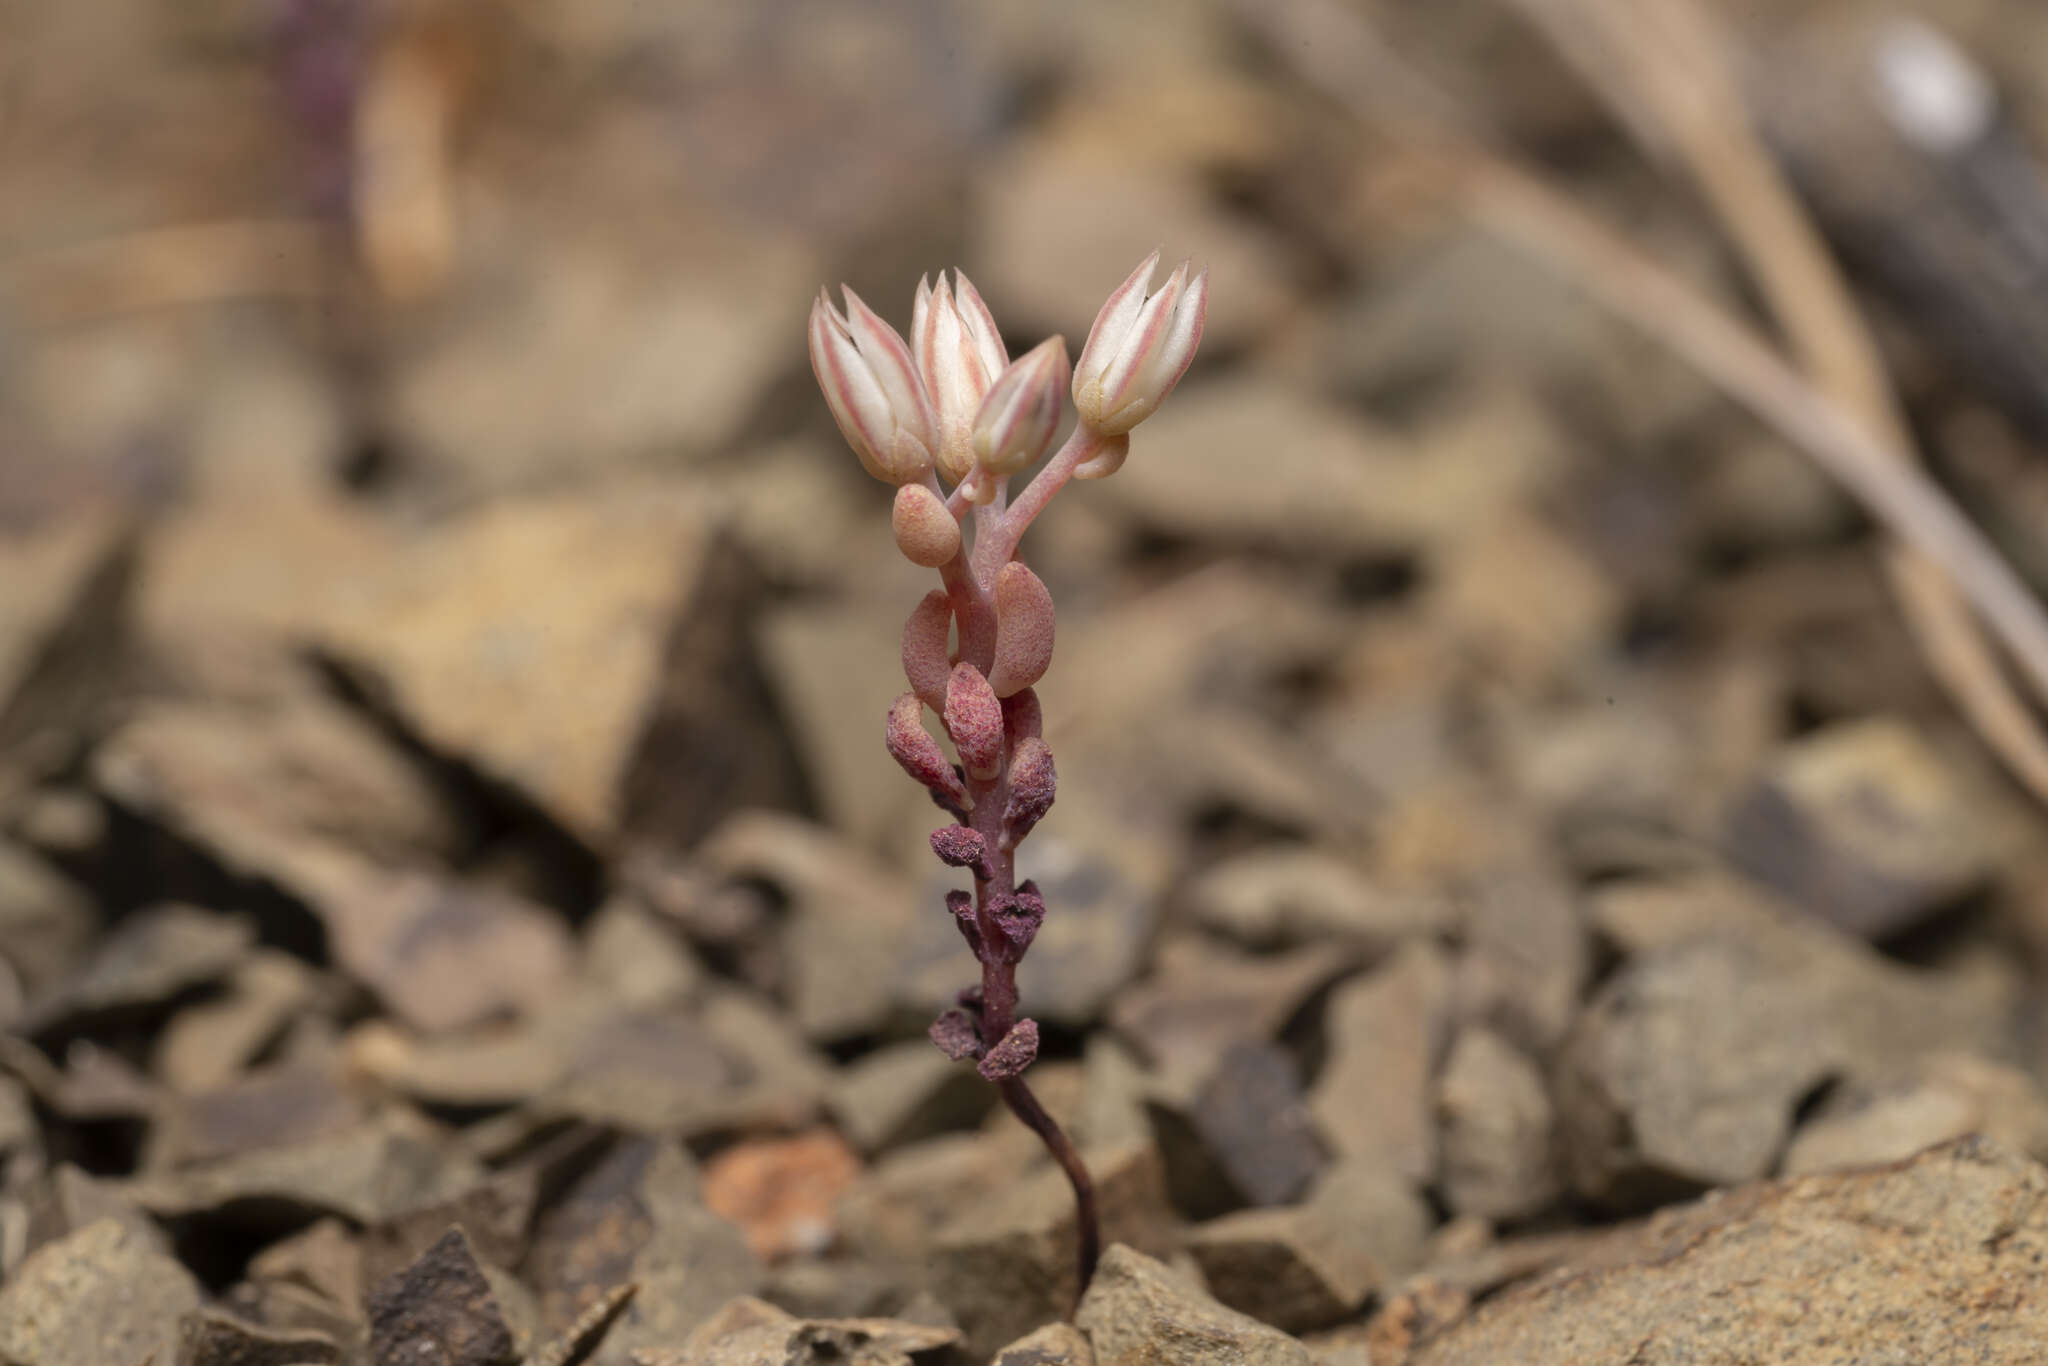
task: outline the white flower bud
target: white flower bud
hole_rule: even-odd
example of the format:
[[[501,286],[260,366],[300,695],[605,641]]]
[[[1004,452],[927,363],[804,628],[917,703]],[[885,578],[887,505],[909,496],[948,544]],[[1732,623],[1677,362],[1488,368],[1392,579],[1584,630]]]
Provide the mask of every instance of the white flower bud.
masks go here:
[[[1126,433],[1151,414],[1184,374],[1200,341],[1206,313],[1207,269],[1189,279],[1186,260],[1178,265],[1164,286],[1149,296],[1144,292],[1159,258],[1155,250],[1113,294],[1100,311],[1073,374],[1074,401],[1082,421],[1107,436]]]

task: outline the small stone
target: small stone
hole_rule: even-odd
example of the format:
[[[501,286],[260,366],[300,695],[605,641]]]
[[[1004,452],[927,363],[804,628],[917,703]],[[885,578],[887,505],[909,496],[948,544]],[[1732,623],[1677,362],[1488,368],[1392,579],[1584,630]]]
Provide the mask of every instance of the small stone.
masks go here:
[[[172,1218],[222,1214],[245,1201],[276,1204],[309,1218],[332,1213],[363,1224],[375,1223],[408,1209],[448,1197],[476,1182],[478,1167],[455,1152],[422,1121],[394,1112],[339,1134],[306,1142],[270,1147],[189,1168],[139,1177],[122,1188],[128,1198],[155,1215]]]
[[[188,1006],[173,1017],[158,1040],[154,1068],[173,1091],[200,1093],[226,1084],[282,1034],[292,1017],[314,1000],[315,978],[298,959],[282,952],[259,948],[236,968],[220,996]]]
[[[1483,1026],[1467,1026],[1457,1035],[1436,1088],[1436,1106],[1441,1135],[1443,1197],[1453,1212],[1495,1219],[1523,1218],[1539,1212],[1557,1197],[1561,1185],[1554,1161],[1555,1117],[1543,1080],[1535,1065],[1511,1044]]]
[[[701,1205],[694,1166],[679,1146],[642,1139],[624,1139],[574,1176],[560,1198],[538,1217],[524,1269],[539,1290],[542,1336],[556,1337],[620,1284],[636,1283],[638,1291],[604,1338],[604,1361],[628,1361],[633,1352],[670,1348],[731,1297],[755,1292],[761,1276],[760,1265],[741,1230]]]
[[[385,1362],[418,1362],[425,1366],[514,1366],[518,1358],[514,1342],[482,1270],[460,1229],[451,1229],[408,1267],[371,1289],[368,1300],[371,1351],[375,1359]]]
[[[948,1057],[924,1039],[881,1048],[843,1069],[834,1085],[830,1106],[849,1137],[865,1152],[877,1153],[948,1130],[970,1128],[981,1121],[994,1103],[994,1092],[972,1069]]]
[[[1191,1123],[1216,1159],[1217,1164],[1246,1203],[1259,1206],[1284,1204],[1298,1197],[1325,1167],[1328,1157],[1317,1138],[1292,1055],[1276,1044],[1243,1043],[1226,1053],[1191,1109]]]
[[[1883,717],[1835,724],[1788,746],[1731,814],[1728,829],[1729,854],[1744,869],[1851,934],[1875,940],[1897,933],[1969,890],[1988,876],[1995,851],[1985,797],[1907,722]]]
[[[1371,1160],[1345,1159],[1329,1168],[1308,1194],[1305,1205],[1319,1217],[1323,1227],[1339,1231],[1346,1240],[1361,1249],[1386,1280],[1406,1275],[1424,1263],[1436,1218],[1430,1206],[1411,1184]]]
[[[950,1217],[930,1245],[926,1264],[932,1290],[957,1318],[966,1333],[968,1352],[985,1358],[1020,1335],[1071,1310],[1077,1290],[1076,1221],[1072,1192],[1062,1171],[1043,1164],[1025,1180],[999,1167],[975,1198],[953,1201]],[[1095,1186],[1104,1241],[1129,1240],[1165,1253],[1170,1245],[1171,1217],[1159,1157],[1148,1145],[1114,1150],[1091,1150],[1083,1154]]]
[[[366,1281],[358,1238],[339,1218],[321,1218],[302,1231],[272,1243],[253,1257],[247,1272],[253,1280],[285,1283],[318,1295],[333,1307],[352,1311],[361,1305]]]
[[[33,1253],[0,1289],[0,1359],[23,1366],[94,1366],[174,1360],[180,1320],[200,1306],[201,1289],[191,1275],[176,1261],[112,1220],[102,1220],[45,1246]]]
[[[318,1332],[280,1332],[256,1326],[215,1310],[203,1310],[187,1316],[181,1327],[175,1366],[337,1366],[343,1359],[341,1346],[331,1338]]]
[[[381,864],[425,864],[457,855],[463,840],[459,818],[420,767],[386,739],[370,719],[325,695],[306,669],[293,663],[261,675],[272,695],[148,702],[132,710],[94,755],[92,773],[97,787],[123,808],[201,847],[234,871],[261,876],[289,868],[290,842],[319,841]]]
[[[1830,1095],[1821,1108],[1794,1136],[1781,1166],[1788,1175],[1901,1162],[1933,1146],[1975,1133],[2009,1150],[2040,1161],[2048,1158],[2048,1099],[2034,1079],[2016,1067],[1965,1054],[1934,1054],[1915,1061],[1891,1077],[1855,1082]]]
[[[1358,1239],[1331,1223],[1322,1210],[1310,1205],[1284,1208],[1245,1210],[1202,1224],[1184,1242],[1197,1263],[1211,1294],[1225,1304],[1284,1331],[1298,1333],[1338,1323],[1359,1309],[1384,1276]]]
[[[891,1319],[806,1320],[797,1318],[762,1300],[743,1298],[731,1302],[696,1327],[678,1351],[649,1351],[644,1359],[648,1366],[912,1366],[916,1357],[954,1346],[961,1340],[958,1330]]]
[[[207,1092],[169,1097],[150,1145],[151,1166],[174,1167],[218,1161],[265,1148],[314,1141],[354,1127],[364,1119],[363,1106],[327,1064],[285,1064],[255,1069]]]
[[[1450,905],[1443,899],[1392,893],[1375,885],[1365,873],[1342,859],[1309,846],[1272,846],[1231,857],[1201,873],[1186,892],[1191,913],[1204,924],[1254,948],[1273,949],[1331,938],[1346,939],[1383,953],[1404,938],[1437,935],[1450,929]]]
[[[1309,1093],[1318,1131],[1336,1154],[1379,1161],[1419,1187],[1435,1178],[1439,1150],[1430,1088],[1438,1057],[1447,1041],[1452,1005],[1451,970],[1443,952],[1427,942],[1411,941],[1379,968],[1338,988],[1329,1002],[1330,1055]]]
[[[1506,511],[1490,523],[1477,522],[1450,548],[1429,587],[1425,606],[1442,628],[1491,671],[1522,685],[1537,686],[1556,678],[1615,638],[1627,603],[1615,580],[1574,543],[1524,510]]]
[[[594,914],[585,929],[583,979],[587,987],[627,1010],[654,1010],[692,999],[703,978],[704,968],[681,937],[633,897],[623,896],[611,899]]]
[[[1605,1361],[1696,1362],[1768,1361],[1789,1366],[1816,1366],[1845,1360],[1909,1362],[1953,1356],[1956,1343],[1973,1364],[2011,1366],[2036,1361],[2048,1320],[2048,1170],[1978,1139],[1962,1139],[1896,1165],[1743,1186],[1661,1214],[1640,1229],[1566,1264],[1560,1271],[1491,1295],[1462,1318],[1420,1338],[1405,1366],[1494,1366],[1502,1361],[1551,1366]]]
[[[354,1246],[359,1252],[361,1280],[370,1285],[381,1283],[422,1256],[453,1227],[460,1227],[487,1277],[500,1269],[519,1265],[526,1248],[527,1236],[541,1192],[541,1174],[531,1166],[524,1165],[500,1171],[454,1195],[407,1209],[365,1230]],[[500,1309],[517,1332],[516,1313],[526,1307],[501,1301]]]
[[[821,1130],[788,1139],[743,1141],[718,1153],[705,1167],[702,1186],[705,1206],[742,1229],[756,1255],[765,1260],[822,1254],[836,1239],[837,1231],[834,1212],[838,1199],[861,1173],[860,1159],[834,1132]]]
[[[82,892],[40,859],[8,841],[0,840],[0,956],[10,963],[26,995],[34,1000],[71,975],[83,961],[97,929],[95,912]]]
[[[1069,1324],[1053,1322],[1001,1348],[991,1360],[990,1366],[1096,1366],[1093,1349],[1085,1335]]]
[[[1547,850],[1529,847],[1531,836],[1521,820],[1511,816],[1502,821],[1501,848],[1457,876],[1468,889],[1463,916],[1464,950],[1454,968],[1459,1014],[1488,1022],[1513,1043],[1536,1056],[1549,1056],[1576,1017],[1591,968],[1590,948],[1570,881]]]
[[[102,941],[80,973],[57,994],[32,1010],[24,1032],[71,1027],[107,1012],[164,1005],[184,991],[219,980],[229,973],[254,941],[253,927],[245,920],[185,906],[167,905],[132,915]]]
[[[877,1264],[908,1268],[921,1266],[939,1229],[963,1205],[984,1200],[1003,1178],[1005,1158],[1002,1150],[979,1135],[957,1134],[925,1140],[879,1157],[840,1201],[838,1218],[845,1246],[851,1254]]]
[[[1171,938],[1160,946],[1152,974],[1119,994],[1109,1014],[1116,1031],[1140,1049],[1154,1066],[1176,1081],[1194,1087],[1206,1081],[1229,1050],[1246,1043],[1271,1042],[1317,992],[1357,962],[1353,951],[1341,945],[1319,944],[1271,955],[1254,956],[1219,946],[1205,938],[1187,936]]]
[[[1244,1314],[1229,1309],[1177,1279],[1167,1267],[1123,1244],[1109,1247],[1075,1317],[1076,1326],[1089,1336],[1099,1366],[1311,1366],[1313,1358],[1297,1340]]]
[[[571,976],[572,941],[558,917],[539,906],[493,888],[447,880],[431,874],[363,869],[325,912],[337,961],[410,1025],[430,1033],[472,1025],[502,1014],[534,1012],[564,994]]]
[[[697,852],[703,865],[730,880],[758,879],[780,890],[789,902],[779,942],[788,977],[785,992],[798,1025],[808,1037],[826,1043],[877,1033],[892,1013],[891,973],[902,941],[919,909],[913,892],[894,871],[839,834],[787,814],[749,810],[727,819]],[[959,938],[948,928],[955,956]],[[871,728],[864,724],[862,735],[872,740]]]
[[[1606,982],[1585,1009],[1558,1061],[1554,1097],[1564,1133],[1569,1180],[1580,1196],[1615,1207],[1634,1207],[1709,1186],[1733,1184],[1769,1172],[1785,1145],[1796,1107],[1827,1079],[1894,1070],[1903,1059],[1944,1049],[1996,1054],[2007,1031],[1999,1003],[1967,983],[1950,988],[1939,977],[1886,962],[1860,944],[1824,927],[1757,920],[1740,930],[1691,938],[1637,957]]]
[[[737,682],[750,672],[736,624],[712,621],[732,599],[707,591],[722,569],[699,501],[682,485],[647,482],[493,501],[398,546],[332,598],[312,627],[323,647],[389,697],[393,709],[437,751],[462,758],[537,801],[555,820],[585,839],[603,845],[635,816],[636,767],[698,739],[695,788],[716,772],[721,801],[775,804],[786,767],[774,738],[739,762],[760,709],[752,688],[716,726],[694,710],[705,702],[680,695],[696,660]]]

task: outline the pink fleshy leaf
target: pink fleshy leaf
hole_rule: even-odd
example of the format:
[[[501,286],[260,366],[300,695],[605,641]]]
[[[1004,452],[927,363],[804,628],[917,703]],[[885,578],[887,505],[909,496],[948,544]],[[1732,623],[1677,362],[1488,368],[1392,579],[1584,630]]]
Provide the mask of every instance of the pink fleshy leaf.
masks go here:
[[[984,676],[971,663],[955,664],[948,681],[942,718],[969,775],[983,782],[994,778],[1001,769],[1003,753],[1003,718],[999,699]]]
[[[999,571],[994,594],[997,614],[997,634],[989,683],[1000,699],[1035,684],[1048,669],[1053,653],[1056,614],[1050,594],[1043,582],[1021,561],[1012,560]]]
[[[927,788],[949,809],[964,812],[971,809],[972,799],[938,743],[925,729],[922,720],[922,705],[915,693],[905,693],[897,699],[889,711],[885,732],[885,742],[890,753],[908,774]]]
[[[1055,802],[1056,774],[1050,750],[1042,738],[1028,738],[1013,750],[1009,775],[1009,792],[1003,815],[1001,846],[1006,851],[1016,848]]]
[[[944,590],[934,590],[925,596],[906,621],[902,639],[902,661],[907,679],[916,695],[935,712],[943,713],[947,686],[952,666],[949,658],[948,641],[952,618],[950,600]]]

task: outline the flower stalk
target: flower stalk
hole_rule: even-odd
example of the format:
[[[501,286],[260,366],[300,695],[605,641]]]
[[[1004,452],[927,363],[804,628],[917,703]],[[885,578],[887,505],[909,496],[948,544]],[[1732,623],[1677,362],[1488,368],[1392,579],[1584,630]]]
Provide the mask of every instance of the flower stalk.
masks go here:
[[[1037,1056],[1041,1035],[1036,1021],[1020,1015],[1016,973],[1049,909],[1033,881],[1016,881],[1016,850],[1055,803],[1056,771],[1034,688],[1052,664],[1056,621],[1051,592],[1017,555],[1024,532],[1068,481],[1113,475],[1129,454],[1130,431],[1155,411],[1188,367],[1203,331],[1208,276],[1181,263],[1158,290],[1147,290],[1159,257],[1156,251],[1107,299],[1076,365],[1070,366],[1064,340],[1053,336],[1011,361],[987,306],[963,272],[917,288],[909,344],[849,290],[844,314],[822,293],[811,314],[812,365],[836,422],[868,473],[897,486],[891,529],[905,558],[938,572],[941,586],[920,601],[903,628],[902,658],[910,688],[889,709],[885,734],[888,751],[955,822],[932,833],[934,856],[969,875],[974,890],[948,893],[947,908],[981,968],[980,982],[932,1024],[929,1036],[950,1058],[974,1061],[1017,1118],[1038,1134],[1069,1179],[1077,1206],[1079,1287],[1088,1288],[1101,1244],[1093,1185],[1075,1144],[1032,1093],[1022,1075]],[[1045,460],[1071,392],[1079,421],[1059,451]],[[1009,482],[1043,459],[1046,463],[1013,500]],[[958,763],[926,728],[925,713],[935,713]]]

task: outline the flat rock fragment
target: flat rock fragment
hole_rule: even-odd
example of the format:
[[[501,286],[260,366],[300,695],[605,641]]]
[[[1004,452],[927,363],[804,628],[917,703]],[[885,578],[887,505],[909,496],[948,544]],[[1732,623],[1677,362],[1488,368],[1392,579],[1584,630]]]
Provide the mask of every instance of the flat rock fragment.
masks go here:
[[[1405,945],[1380,967],[1337,988],[1329,1002],[1330,1057],[1310,1090],[1310,1103],[1319,1133],[1336,1154],[1379,1161],[1419,1186],[1435,1178],[1438,1147],[1431,1086],[1439,1056],[1447,1041],[1452,1005],[1451,967],[1441,949],[1419,940]]]
[[[1200,1268],[1211,1294],[1222,1303],[1285,1331],[1298,1333],[1335,1324],[1358,1310],[1385,1275],[1358,1238],[1335,1224],[1320,1207],[1304,1206],[1238,1211],[1202,1225],[1191,1233],[1184,1244]]]
[[[1311,1366],[1313,1357],[1299,1341],[1274,1328],[1220,1304],[1178,1278],[1168,1267],[1123,1244],[1108,1248],[1074,1319],[1093,1345],[1098,1366]]]
[[[1588,1262],[1509,1288],[1424,1335],[1405,1358],[1406,1366],[1567,1366],[1608,1361],[1677,1366],[1681,1363],[1767,1361],[1785,1366],[1815,1366],[1847,1360],[1905,1362],[1964,1359],[1987,1366],[2038,1361],[2048,1314],[2048,1170],[1982,1140],[1962,1138],[1895,1165],[1748,1185],[1660,1214],[1623,1246],[1604,1248]]]
[[[1877,717],[1829,726],[1786,747],[1728,817],[1728,845],[1735,864],[1851,934],[1875,940],[1901,930],[1970,889],[1989,874],[1996,851],[1997,813],[1957,768],[1902,719]]]
[[[1542,1076],[1534,1063],[1505,1039],[1482,1026],[1469,1026],[1457,1034],[1436,1087],[1436,1106],[1441,1136],[1443,1198],[1454,1212],[1492,1219],[1523,1218],[1543,1210],[1561,1189],[1555,1159],[1555,1114]]]
[[[745,1297],[731,1301],[691,1332],[679,1350],[651,1351],[639,1359],[649,1366],[910,1366],[960,1342],[957,1330],[894,1319],[801,1319],[761,1300]]]
[[[376,1361],[418,1363],[422,1366],[514,1366],[518,1359],[512,1335],[464,1233],[452,1228],[410,1265],[371,1289],[368,1300],[371,1352]]]
[[[23,1263],[0,1290],[0,1359],[19,1366],[102,1366],[106,1363],[140,1363],[153,1357],[166,1363],[174,1359],[181,1318],[200,1307],[201,1287],[182,1265],[115,1221],[102,1220],[40,1248]]]

